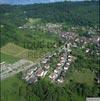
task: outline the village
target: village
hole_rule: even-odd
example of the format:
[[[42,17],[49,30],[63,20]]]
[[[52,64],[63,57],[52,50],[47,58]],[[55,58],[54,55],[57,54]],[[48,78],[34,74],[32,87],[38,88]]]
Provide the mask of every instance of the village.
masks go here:
[[[43,78],[47,76],[46,75],[48,74],[48,71],[50,75],[47,77],[53,82],[63,83],[64,81],[64,76],[68,69],[69,69],[70,65],[74,60],[75,58],[70,54],[71,50],[69,48],[70,48],[68,43],[68,50],[67,48],[66,50],[65,46],[60,53],[55,53],[52,55],[50,55],[44,58],[39,64],[32,67],[23,73],[23,77],[21,78],[25,79],[28,83],[36,83],[34,82],[38,81],[39,78]],[[52,70],[52,72],[50,72],[50,68],[53,68],[51,67],[50,66],[50,61],[54,56],[58,55],[59,55],[59,59],[58,59],[59,61],[56,65],[55,69]]]
[[[89,47],[86,46],[89,44],[95,44],[97,48],[96,49],[96,53],[98,57],[99,55],[100,39],[100,37],[98,35],[92,36],[88,38],[89,37],[81,37],[76,34],[77,33],[71,32],[60,32],[59,35],[62,39],[63,40],[65,40],[65,44],[61,47],[61,49],[58,48],[58,50],[52,54],[50,54],[46,56],[37,63],[33,63],[33,62],[28,60],[22,59],[13,64],[8,64],[4,62],[0,63],[1,70],[0,73],[1,80],[5,79],[11,76],[20,72],[22,72],[22,79],[23,79],[30,84],[37,82],[38,80],[46,77],[47,78],[52,82],[61,83],[63,83],[66,74],[70,68],[72,63],[75,61],[76,57],[72,55],[72,48],[79,48],[84,49],[85,53],[88,54],[93,54],[94,50]],[[53,65],[50,65],[52,59],[56,57],[58,60],[56,65],[53,69],[52,66]],[[50,26],[49,24],[48,26]]]

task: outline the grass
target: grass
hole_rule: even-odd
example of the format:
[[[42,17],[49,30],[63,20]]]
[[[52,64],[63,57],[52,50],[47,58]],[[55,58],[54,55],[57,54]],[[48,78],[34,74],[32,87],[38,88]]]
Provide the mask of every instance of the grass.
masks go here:
[[[1,81],[1,101],[26,101],[24,97],[23,96],[19,96],[19,87],[22,87],[20,86],[25,87],[26,86],[23,82],[23,81],[18,79],[16,75],[14,76],[9,78],[5,80]]]
[[[42,20],[39,18],[34,18],[36,19],[30,18],[29,19],[29,23],[31,24],[35,24],[40,22]]]
[[[1,52],[5,53],[3,54],[11,55],[16,57],[26,51],[28,50],[26,49],[25,49],[19,46],[12,43],[9,43],[7,44],[1,48]]]
[[[73,93],[72,96],[72,101],[85,101],[86,98],[82,96],[76,95],[78,94]]]
[[[1,56],[0,62],[3,62],[4,61],[8,63],[13,63],[17,61],[18,60],[20,59],[15,57],[14,57],[10,55],[5,54],[0,52],[0,58]]]
[[[68,80],[72,80],[79,83],[84,83],[88,85],[89,86],[93,86],[94,82],[94,78],[95,76],[93,72],[92,72],[88,69],[83,69],[80,71],[76,70],[71,72],[70,76],[69,76]]]
[[[9,63],[13,62],[12,63],[21,58],[24,58],[29,60],[34,61],[42,57],[47,53],[52,50],[50,49],[45,48],[36,50],[32,51],[34,50],[29,50],[19,46],[12,43],[9,43],[7,44],[1,48],[1,62],[4,61],[11,62]]]

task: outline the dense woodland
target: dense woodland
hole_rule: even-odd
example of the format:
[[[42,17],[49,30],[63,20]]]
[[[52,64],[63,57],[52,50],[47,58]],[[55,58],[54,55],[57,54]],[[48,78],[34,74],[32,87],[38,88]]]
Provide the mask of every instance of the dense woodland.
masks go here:
[[[61,22],[61,23],[63,22],[68,24],[79,25],[89,25],[93,26],[94,25],[98,25],[99,17],[99,3],[97,2],[61,2],[63,3],[59,2],[61,3],[42,4],[26,5],[24,6],[20,5],[16,6],[6,5],[0,5],[0,10],[1,20],[2,18],[1,22],[6,23],[7,19],[11,24],[13,21],[13,24],[19,25],[24,23],[25,22],[25,18],[43,18],[41,19],[45,22],[58,22],[56,23]]]

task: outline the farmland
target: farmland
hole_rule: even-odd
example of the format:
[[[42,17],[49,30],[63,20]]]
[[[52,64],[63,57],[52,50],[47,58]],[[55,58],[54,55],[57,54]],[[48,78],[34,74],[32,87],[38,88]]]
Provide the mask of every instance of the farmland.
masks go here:
[[[20,59],[15,57],[14,57],[10,55],[5,54],[1,52],[0,51],[0,55],[1,57],[0,62],[4,62],[4,61],[8,63],[13,63],[17,61],[18,60]]]
[[[28,59],[34,61],[38,59],[43,57],[45,54],[45,53],[49,51],[49,52],[51,51],[46,48],[37,50],[32,51],[34,50],[32,50],[26,49],[12,43],[8,43],[8,44],[2,47],[1,50],[1,61],[5,61],[3,60],[6,59],[5,62],[7,59],[7,62],[12,61],[14,61],[11,59],[17,60],[23,58]]]
[[[82,69],[81,71],[75,70],[74,70],[70,73],[73,75],[71,75],[66,79],[71,80],[75,82],[87,84],[89,86],[93,86],[94,82],[95,74],[94,76],[94,72],[93,74],[89,69]],[[84,79],[84,77],[85,77],[85,78]]]

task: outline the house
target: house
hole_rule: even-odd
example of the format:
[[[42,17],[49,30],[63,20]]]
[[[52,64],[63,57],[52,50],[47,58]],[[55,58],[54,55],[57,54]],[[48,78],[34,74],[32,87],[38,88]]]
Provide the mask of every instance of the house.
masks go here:
[[[74,42],[73,47],[76,48],[77,46],[76,42],[75,44]]]
[[[55,67],[59,70],[60,68],[61,70],[61,66],[60,66]]]
[[[68,66],[71,64],[68,62],[65,64]]]
[[[27,82],[29,80],[29,76],[26,76],[25,79]]]
[[[45,69],[49,69],[50,67],[47,63],[44,67]]]
[[[63,77],[61,77],[56,81],[59,83],[63,83],[64,81]]]
[[[48,71],[44,71],[43,77],[44,76],[45,78],[45,74],[46,75]]]
[[[58,73],[58,69],[56,69],[55,68],[54,73]]]
[[[62,56],[61,59],[62,60],[66,59]]]
[[[68,66],[64,66],[64,70],[68,70],[69,67]]]
[[[60,63],[63,64],[65,63],[65,60],[61,60]]]
[[[34,83],[38,81],[36,76],[34,75],[32,75],[30,79],[28,81],[29,85],[30,84]]]
[[[38,67],[34,67],[34,69],[32,70],[36,71]]]
[[[77,38],[76,37],[75,42],[79,42],[79,38]]]
[[[68,58],[72,58],[72,56],[70,55],[68,55]]]
[[[24,27],[20,26],[17,28],[21,29]]]
[[[52,73],[49,77],[50,79],[55,80],[58,78],[58,74],[54,73]]]
[[[30,74],[31,76],[33,73],[33,71],[31,71]]]
[[[67,49],[68,53],[69,52],[73,51],[71,49]]]
[[[90,50],[91,49],[86,49],[86,53],[88,53]]]
[[[41,62],[44,64],[46,64],[49,60],[50,59],[45,59]]]
[[[41,77],[44,75],[44,70],[41,68],[39,68],[36,72],[36,76]]]
[[[68,62],[71,62],[72,60],[73,59],[68,59]]]
[[[63,64],[59,63],[58,62],[57,66],[61,66]]]

